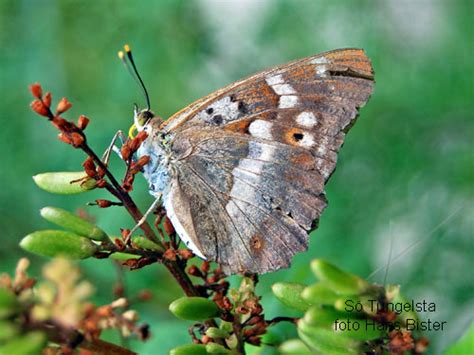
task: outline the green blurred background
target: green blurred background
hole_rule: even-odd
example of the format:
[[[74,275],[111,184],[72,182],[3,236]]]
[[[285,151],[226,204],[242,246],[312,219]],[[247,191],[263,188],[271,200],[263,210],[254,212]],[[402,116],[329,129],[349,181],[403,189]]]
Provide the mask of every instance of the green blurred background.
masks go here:
[[[91,146],[101,152],[118,129],[127,130],[131,123],[133,102],[144,104],[140,92],[117,58],[116,53],[125,42],[130,44],[150,93],[153,109],[165,118],[195,99],[253,72],[297,58],[340,47],[362,47],[372,59],[376,74],[376,91],[348,136],[341,152],[337,170],[327,187],[329,206],[322,218],[319,229],[312,235],[309,251],[296,257],[291,269],[262,276],[259,288],[268,317],[290,313],[271,296],[270,285],[277,280],[309,282],[313,280],[307,264],[312,258],[321,257],[364,277],[381,268],[370,280],[384,282],[386,261],[393,252],[386,282],[400,284],[407,297],[436,303],[437,311],[421,317],[448,321],[446,331],[427,333],[433,343],[432,352],[438,353],[462,334],[473,318],[473,173],[474,169],[473,72],[473,7],[471,1],[263,1],[76,1],[2,0],[0,4],[0,61],[1,111],[0,149],[2,153],[0,223],[1,229],[0,270],[12,272],[17,259],[26,254],[16,246],[21,237],[32,231],[51,227],[37,214],[40,207],[51,205],[73,210],[83,208],[96,217],[98,224],[111,234],[119,234],[119,227],[132,227],[132,220],[119,209],[100,210],[85,206],[86,202],[108,196],[101,191],[70,197],[51,195],[36,188],[30,176],[45,171],[78,171],[85,156],[55,139],[56,132],[46,121],[30,112],[27,85],[38,80],[57,97],[66,96],[75,104],[68,117],[75,118],[83,112],[93,120],[87,130]],[[150,325],[154,336],[145,344],[133,342],[134,349],[143,353],[164,353],[173,346],[189,342],[187,323],[175,320],[167,310],[167,305],[182,293],[161,266],[155,265],[126,274],[127,293],[133,294],[146,287],[151,288],[155,296],[152,302],[136,306]],[[111,261],[93,260],[80,263],[85,274],[97,287],[97,302],[110,302],[117,273]],[[144,210],[151,202],[144,180],[139,178],[134,196]],[[274,331],[283,337],[293,336],[291,327],[279,326]],[[30,256],[35,275],[46,260]],[[116,158],[113,165],[118,172],[122,165]]]

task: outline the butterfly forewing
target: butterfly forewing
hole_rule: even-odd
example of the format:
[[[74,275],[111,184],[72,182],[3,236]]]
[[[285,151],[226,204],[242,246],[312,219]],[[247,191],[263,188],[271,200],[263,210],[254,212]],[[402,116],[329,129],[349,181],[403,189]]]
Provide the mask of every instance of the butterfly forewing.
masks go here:
[[[218,261],[227,273],[266,272],[288,266],[294,254],[307,248],[307,231],[314,227],[326,204],[323,186],[335,168],[337,152],[342,144],[345,133],[357,117],[358,110],[368,99],[373,89],[373,74],[370,62],[362,50],[349,49],[329,52],[297,61],[265,71],[230,85],[192,104],[165,122],[162,130],[171,136],[175,176],[165,205],[173,223],[179,225],[178,232],[182,237],[190,239],[207,259]]]

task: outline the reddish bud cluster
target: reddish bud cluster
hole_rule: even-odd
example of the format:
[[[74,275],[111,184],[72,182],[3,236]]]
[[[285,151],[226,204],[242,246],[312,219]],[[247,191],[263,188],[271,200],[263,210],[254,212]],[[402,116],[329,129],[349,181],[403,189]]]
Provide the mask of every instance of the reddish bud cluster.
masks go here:
[[[51,108],[52,95],[48,91],[43,97],[43,91],[41,85],[37,83],[30,85],[30,90],[35,99],[30,106],[33,111],[40,115],[48,118],[51,122],[61,133],[57,136],[60,140],[77,148],[83,146],[86,140],[83,130],[89,121],[85,116],[79,116],[78,125],[71,121],[68,121],[60,117],[60,115],[70,109],[72,105],[66,98],[62,98],[57,105],[55,114],[52,113]]]
[[[79,328],[89,342],[99,338],[103,330],[110,328],[126,330],[127,333],[132,333],[137,335],[139,339],[144,340],[148,339],[150,334],[148,325],[145,324],[141,325],[136,325],[136,316],[134,317],[131,313],[135,311],[126,310],[122,313],[120,310],[127,306],[128,302],[123,298],[120,298],[110,304],[98,307],[92,304],[88,304],[85,310],[85,315],[80,323]]]
[[[133,185],[134,179],[136,174],[140,172],[146,164],[150,161],[150,157],[146,156],[141,157],[135,162],[132,161],[132,156],[138,149],[143,142],[147,137],[147,132],[141,131],[135,138],[127,140],[122,147],[121,150],[122,159],[127,162],[127,171],[122,184],[122,188],[127,192],[129,192],[133,189]]]
[[[401,331],[395,330],[389,333],[389,338],[390,340],[388,346],[389,353],[400,354],[410,350],[414,349],[415,345],[410,331]]]

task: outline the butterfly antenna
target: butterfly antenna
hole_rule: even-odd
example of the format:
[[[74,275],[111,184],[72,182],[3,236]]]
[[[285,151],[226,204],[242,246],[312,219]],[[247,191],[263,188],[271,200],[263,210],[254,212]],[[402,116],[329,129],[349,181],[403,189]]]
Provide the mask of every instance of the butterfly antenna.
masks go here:
[[[147,106],[147,110],[150,110],[151,105],[150,104],[150,100],[148,92],[144,83],[138,71],[133,58],[131,50],[129,45],[124,45],[125,52],[119,50],[118,54],[119,58],[142,90],[145,97]],[[125,57],[125,54],[126,53],[129,62],[128,63]]]

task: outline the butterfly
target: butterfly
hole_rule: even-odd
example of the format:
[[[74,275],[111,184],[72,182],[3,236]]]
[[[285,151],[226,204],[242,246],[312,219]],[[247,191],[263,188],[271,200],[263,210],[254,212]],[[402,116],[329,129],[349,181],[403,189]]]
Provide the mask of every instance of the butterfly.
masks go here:
[[[150,161],[144,168],[144,175],[149,184],[149,191],[156,199],[153,208],[161,202],[180,239],[199,257],[219,263],[225,274],[265,273],[288,267],[294,255],[308,248],[308,232],[316,228],[320,217],[327,204],[324,188],[335,168],[338,152],[343,143],[345,135],[357,118],[359,108],[364,106],[372,92],[374,84],[374,74],[370,61],[362,49],[338,49],[298,60],[266,70],[231,84],[194,102],[165,121],[148,109],[135,109],[134,129],[147,131],[147,137],[138,151],[138,156],[149,155]]]

